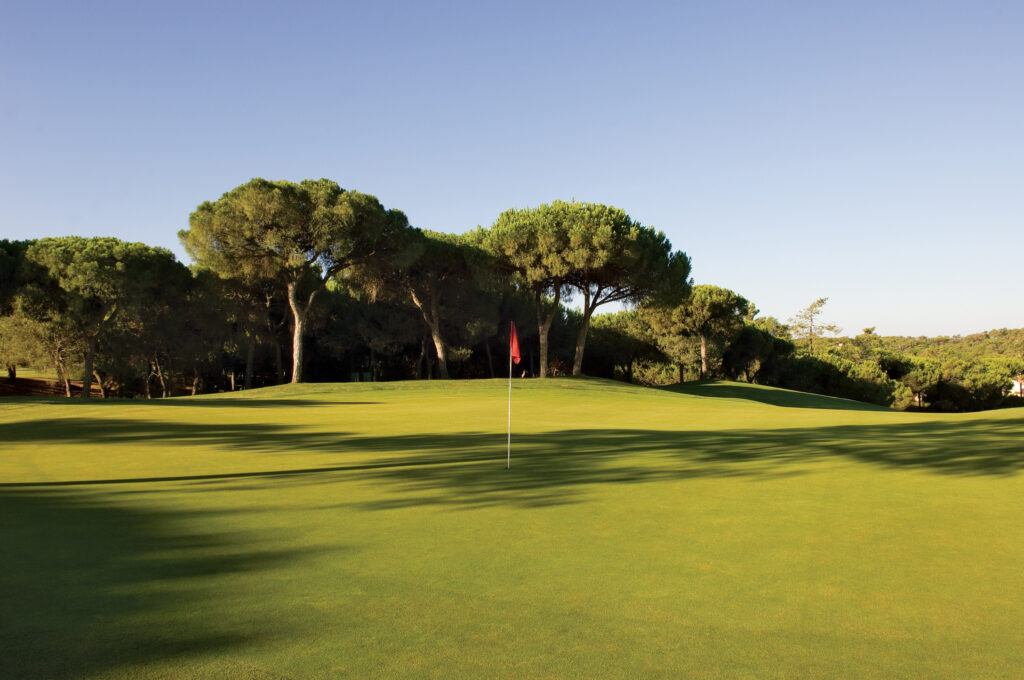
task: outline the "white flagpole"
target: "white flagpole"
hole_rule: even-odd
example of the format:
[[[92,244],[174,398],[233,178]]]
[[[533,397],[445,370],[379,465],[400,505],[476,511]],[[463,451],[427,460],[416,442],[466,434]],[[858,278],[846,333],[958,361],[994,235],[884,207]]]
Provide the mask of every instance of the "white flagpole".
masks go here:
[[[510,469],[510,453],[511,431],[511,400],[512,378],[512,357],[511,334],[511,324],[510,327],[509,356],[509,377],[508,420],[508,442],[507,465],[507,469]]]

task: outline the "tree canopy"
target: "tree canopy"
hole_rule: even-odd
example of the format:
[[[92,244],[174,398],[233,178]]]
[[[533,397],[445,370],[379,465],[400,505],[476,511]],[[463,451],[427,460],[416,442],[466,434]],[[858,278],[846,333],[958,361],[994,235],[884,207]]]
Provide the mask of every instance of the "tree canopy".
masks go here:
[[[466,325],[460,322],[481,295],[487,267],[491,265],[484,253],[475,247],[468,236],[442,233],[415,229],[410,250],[414,255],[394,270],[391,280],[386,285],[393,288],[395,293],[411,302],[423,320],[435,349],[440,377],[445,379],[449,377],[448,364],[451,341],[446,337],[445,326],[452,328]],[[476,317],[490,318],[497,310],[476,309]]]
[[[501,213],[490,229],[483,237],[483,241],[521,288],[534,298],[539,340],[539,377],[547,377],[549,370],[549,331],[558,313],[560,301],[568,293],[572,268],[569,257],[571,244],[560,214],[546,204],[536,208],[510,209]]]
[[[673,252],[671,244],[661,231],[640,225],[621,209],[596,203],[556,201],[534,208],[508,210],[501,214],[485,239],[508,270],[515,273],[517,282],[534,296],[540,339],[540,376],[548,375],[548,334],[560,301],[575,291],[584,298],[572,369],[574,374],[581,374],[585,344],[592,316],[599,306],[613,302],[639,302],[654,296],[667,303],[675,303],[684,296],[689,285],[690,260],[683,252]]]
[[[190,255],[198,262],[224,277],[239,278],[249,281],[270,280],[284,287],[293,319],[293,345],[292,382],[303,381],[303,337],[306,318],[315,298],[329,280],[347,269],[369,261],[386,259],[403,248],[408,225],[405,215],[397,210],[385,210],[375,196],[342,189],[331,180],[273,181],[257,178],[226,193],[216,201],[202,203],[190,216],[190,229],[178,234]]]
[[[20,285],[19,276],[22,272],[24,255],[29,243],[25,241],[16,241],[0,240],[0,314],[9,311],[11,302]]]
[[[746,299],[730,290],[710,285],[698,285],[693,287],[689,297],[681,304],[672,308],[653,307],[648,311],[651,323],[658,333],[670,340],[663,348],[670,354],[678,356],[679,352],[672,339],[682,337],[697,337],[700,343],[700,377],[704,379],[709,376],[708,343],[710,338],[729,338],[743,329],[743,320],[751,315],[751,305]]]
[[[68,322],[74,327],[84,348],[84,357],[82,398],[90,396],[97,347],[106,337],[118,316],[146,314],[149,302],[161,293],[169,277],[179,276],[184,270],[169,251],[139,243],[129,243],[107,237],[64,237],[43,239],[30,243],[24,258],[35,268],[25,283],[26,309],[36,320],[57,324]]]
[[[814,341],[826,332],[836,334],[842,331],[838,326],[817,320],[822,313],[822,308],[830,298],[824,297],[816,300],[806,308],[799,311],[794,317],[789,320],[795,339],[806,339],[808,346],[808,350],[813,353]]]
[[[583,298],[581,325],[578,332],[573,367],[573,375],[581,375],[585,344],[592,316],[599,306],[615,302],[639,303],[652,298],[661,304],[676,304],[687,295],[691,262],[684,252],[673,252],[671,244],[662,232],[639,224],[621,209],[601,204],[555,201],[550,208],[560,214],[560,222],[568,232],[569,240],[570,283]]]

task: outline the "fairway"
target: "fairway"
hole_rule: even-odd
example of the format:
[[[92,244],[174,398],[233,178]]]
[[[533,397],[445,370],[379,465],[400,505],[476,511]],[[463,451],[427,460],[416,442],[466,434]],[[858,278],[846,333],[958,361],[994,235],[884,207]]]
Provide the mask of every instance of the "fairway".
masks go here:
[[[949,415],[897,412],[854,402],[730,382],[653,389],[600,380],[555,379],[514,382],[511,470],[505,470],[506,381],[303,384],[192,398],[136,401],[7,398],[0,402],[0,678],[285,678],[377,677],[492,678],[1019,678],[1024,676],[1024,409]]]

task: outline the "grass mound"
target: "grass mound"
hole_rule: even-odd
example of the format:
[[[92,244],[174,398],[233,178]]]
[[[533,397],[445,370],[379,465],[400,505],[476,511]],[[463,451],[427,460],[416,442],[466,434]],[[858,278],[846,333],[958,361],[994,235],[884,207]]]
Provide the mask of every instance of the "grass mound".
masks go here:
[[[753,401],[776,406],[795,408],[804,408],[877,411],[889,409],[882,406],[841,398],[744,383],[721,381],[703,381],[670,386],[663,389],[678,393],[696,396]]]
[[[144,402],[5,399],[0,404],[0,678],[227,677],[1016,677],[1024,666],[1024,548],[1016,537],[1024,505],[1020,411],[941,415],[892,412],[847,401],[744,385],[709,383],[662,391],[585,378],[514,382],[512,468],[505,470],[507,382],[479,381],[287,386],[227,394]]]

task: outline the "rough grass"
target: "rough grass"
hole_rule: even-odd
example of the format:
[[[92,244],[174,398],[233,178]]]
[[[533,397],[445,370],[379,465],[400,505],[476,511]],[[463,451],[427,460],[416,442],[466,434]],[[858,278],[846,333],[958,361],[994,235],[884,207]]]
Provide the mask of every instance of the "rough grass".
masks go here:
[[[885,411],[853,402],[735,384],[711,383],[675,391],[637,388],[602,380],[552,380],[515,383],[512,469],[505,471],[506,382],[498,381],[288,386],[227,395],[143,402],[6,399],[0,403],[0,677],[41,678],[201,677],[220,678],[396,677],[1017,678],[1024,674],[1023,410],[941,416]]]

